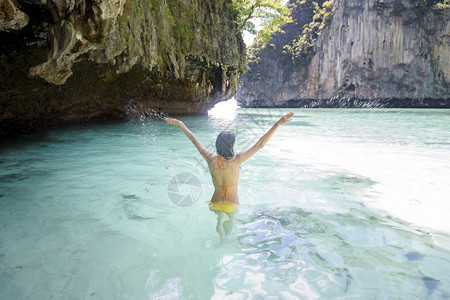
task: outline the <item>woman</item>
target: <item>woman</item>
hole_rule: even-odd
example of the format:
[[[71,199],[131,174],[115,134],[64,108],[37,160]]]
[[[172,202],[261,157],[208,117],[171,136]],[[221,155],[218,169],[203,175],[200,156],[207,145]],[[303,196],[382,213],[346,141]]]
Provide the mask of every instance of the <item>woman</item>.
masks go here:
[[[291,112],[278,120],[269,131],[262,136],[255,145],[251,147],[247,150],[234,155],[235,134],[227,131],[224,131],[219,134],[216,141],[216,147],[218,155],[215,155],[206,149],[190,130],[179,120],[172,118],[166,118],[167,123],[179,126],[195,146],[208,164],[215,190],[209,205],[209,208],[218,215],[218,221],[216,229],[223,243],[225,236],[231,232],[234,224],[234,217],[238,210],[237,208],[240,204],[238,196],[238,191],[239,169],[240,165],[251,157],[265,145],[280,126],[290,121],[294,114]]]

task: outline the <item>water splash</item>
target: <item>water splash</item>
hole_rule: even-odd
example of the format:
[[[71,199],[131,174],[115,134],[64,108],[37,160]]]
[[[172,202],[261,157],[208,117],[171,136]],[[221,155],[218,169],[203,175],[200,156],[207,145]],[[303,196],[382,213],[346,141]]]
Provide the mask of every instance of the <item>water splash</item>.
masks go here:
[[[136,100],[133,99],[129,101],[126,108],[126,113],[125,111],[127,121],[133,123],[144,124],[150,121],[155,121],[164,120],[169,115],[161,111],[157,111],[153,109],[146,107]]]
[[[168,114],[163,112],[159,111],[146,107],[141,103],[133,99],[128,102],[125,113],[126,118],[128,127],[134,132],[140,136],[144,138],[144,142],[147,144],[149,142],[155,144],[158,136],[159,132],[158,126],[156,126],[160,121],[164,121]]]

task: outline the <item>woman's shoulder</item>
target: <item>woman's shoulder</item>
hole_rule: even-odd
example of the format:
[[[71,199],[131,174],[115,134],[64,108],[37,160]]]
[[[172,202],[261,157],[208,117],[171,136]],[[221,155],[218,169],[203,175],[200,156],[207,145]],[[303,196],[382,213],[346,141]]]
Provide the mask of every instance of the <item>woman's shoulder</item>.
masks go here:
[[[219,160],[219,157],[220,156],[216,155],[215,156],[214,155],[208,163],[208,165],[212,166],[216,166]]]
[[[220,158],[219,157],[218,155],[214,155],[209,162],[209,164],[211,164],[215,162],[218,162],[216,161]]]
[[[237,165],[239,162],[236,156],[234,156],[231,158],[226,159],[219,155],[216,155],[210,160],[209,165],[220,167],[219,168],[224,165]]]

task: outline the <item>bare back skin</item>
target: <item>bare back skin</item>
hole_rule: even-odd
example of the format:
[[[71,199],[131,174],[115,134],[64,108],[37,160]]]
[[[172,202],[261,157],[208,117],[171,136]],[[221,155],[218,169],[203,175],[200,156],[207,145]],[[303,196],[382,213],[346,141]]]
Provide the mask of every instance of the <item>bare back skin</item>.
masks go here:
[[[218,164],[219,156],[214,156],[208,164],[208,165],[212,179],[215,189],[214,193],[212,197],[211,202],[217,202],[222,201],[222,192],[224,186],[228,186],[228,190],[227,201],[231,202],[237,205],[240,205],[238,193],[239,168],[240,164],[236,156],[228,160],[224,159],[224,165],[219,169]]]

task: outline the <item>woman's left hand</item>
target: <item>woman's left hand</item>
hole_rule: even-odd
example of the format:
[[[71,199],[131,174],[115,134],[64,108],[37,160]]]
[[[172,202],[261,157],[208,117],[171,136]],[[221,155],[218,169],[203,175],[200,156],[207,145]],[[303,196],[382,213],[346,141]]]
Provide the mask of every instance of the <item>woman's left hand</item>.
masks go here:
[[[277,125],[282,125],[287,123],[291,121],[294,114],[295,113],[291,112],[282,117],[280,119],[277,123],[279,124]]]
[[[176,126],[181,126],[181,124],[183,124],[180,120],[173,118],[165,118],[165,119],[167,123],[167,124],[178,125]]]

